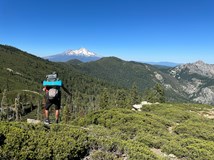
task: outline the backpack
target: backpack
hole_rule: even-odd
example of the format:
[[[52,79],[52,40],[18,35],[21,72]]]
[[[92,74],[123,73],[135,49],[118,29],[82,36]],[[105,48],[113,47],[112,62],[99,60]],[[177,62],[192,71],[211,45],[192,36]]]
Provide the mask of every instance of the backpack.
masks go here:
[[[58,89],[52,88],[50,89],[49,90],[47,95],[49,100],[52,100],[56,98],[57,96],[58,98],[58,93],[59,93]]]

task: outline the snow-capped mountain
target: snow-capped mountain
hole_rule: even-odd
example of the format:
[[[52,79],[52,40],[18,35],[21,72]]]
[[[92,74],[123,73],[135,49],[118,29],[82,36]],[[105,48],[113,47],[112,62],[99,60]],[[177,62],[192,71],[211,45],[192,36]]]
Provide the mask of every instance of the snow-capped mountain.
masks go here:
[[[43,58],[46,59],[47,59],[51,61],[58,62],[65,62],[73,59],[77,59],[83,62],[86,62],[95,61],[101,58],[102,57],[97,56],[95,53],[90,51],[85,48],[81,48],[78,50],[68,50],[62,53],[58,54],[45,57]]]
[[[70,55],[86,56],[88,57],[92,56],[96,56],[96,54],[92,52],[91,52],[85,48],[81,48],[78,50],[68,50],[63,53],[63,54]]]

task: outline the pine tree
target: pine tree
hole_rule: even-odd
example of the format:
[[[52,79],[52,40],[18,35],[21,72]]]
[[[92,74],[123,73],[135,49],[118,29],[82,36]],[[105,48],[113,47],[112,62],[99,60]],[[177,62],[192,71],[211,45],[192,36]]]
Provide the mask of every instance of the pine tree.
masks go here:
[[[100,104],[99,102],[100,109],[106,109],[108,107],[109,103],[109,95],[107,89],[105,88],[101,94],[100,97]]]
[[[165,102],[165,98],[164,87],[160,84],[159,83],[157,84],[151,89],[146,90],[145,95],[145,100],[146,100],[153,103],[158,102],[163,103]]]
[[[62,115],[62,120],[64,123],[68,123],[71,119],[75,117],[74,111],[75,112],[72,102],[72,97],[68,96],[66,98],[66,103],[64,107],[63,106]]]
[[[70,117],[69,108],[67,104],[63,107],[62,117],[62,121],[65,123],[67,123],[69,121]]]
[[[157,84],[156,84],[155,88],[156,94],[158,101],[156,102],[164,103],[165,102],[165,98],[164,87],[159,83]]]
[[[116,107],[119,107],[123,108],[128,107],[128,99],[126,95],[126,92],[123,90],[117,90],[116,101]]]
[[[140,102],[140,98],[138,92],[136,84],[134,83],[132,86],[130,93],[131,105],[138,104]]]
[[[144,96],[144,100],[148,101],[149,102],[153,102],[154,100],[155,95],[153,89],[147,89],[145,92]]]

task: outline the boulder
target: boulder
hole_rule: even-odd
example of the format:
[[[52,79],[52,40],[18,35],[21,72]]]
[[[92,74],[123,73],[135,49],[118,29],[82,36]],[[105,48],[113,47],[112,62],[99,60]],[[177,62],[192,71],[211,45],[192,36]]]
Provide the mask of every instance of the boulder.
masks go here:
[[[140,104],[134,104],[133,107],[134,110],[141,111],[142,105]]]
[[[36,124],[38,124],[42,122],[39,120],[31,119],[27,119],[27,123]]]

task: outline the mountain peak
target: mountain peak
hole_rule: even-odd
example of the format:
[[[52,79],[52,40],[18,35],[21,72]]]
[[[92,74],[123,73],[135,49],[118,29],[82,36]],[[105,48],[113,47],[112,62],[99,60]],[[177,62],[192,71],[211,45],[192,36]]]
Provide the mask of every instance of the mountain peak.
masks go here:
[[[201,60],[196,61],[194,64],[197,65],[205,65],[206,63]]]
[[[214,78],[214,65],[210,64],[206,64],[206,63],[200,60],[198,61],[197,61],[194,63],[189,63],[181,65],[175,68],[175,70],[177,73],[181,73],[183,71],[187,71],[191,74],[197,74],[205,77]]]
[[[77,50],[70,50],[72,49],[62,52],[64,53],[61,53],[45,57],[43,58],[50,60],[50,61],[59,62],[64,62],[68,61],[72,59],[77,59],[83,62],[86,62],[95,61],[101,58],[95,54],[96,53],[90,51],[85,48],[81,48]]]
[[[96,54],[90,51],[85,48],[81,48],[78,50],[68,50],[62,53],[62,54],[69,55],[84,56],[88,57],[95,56],[96,56]]]

